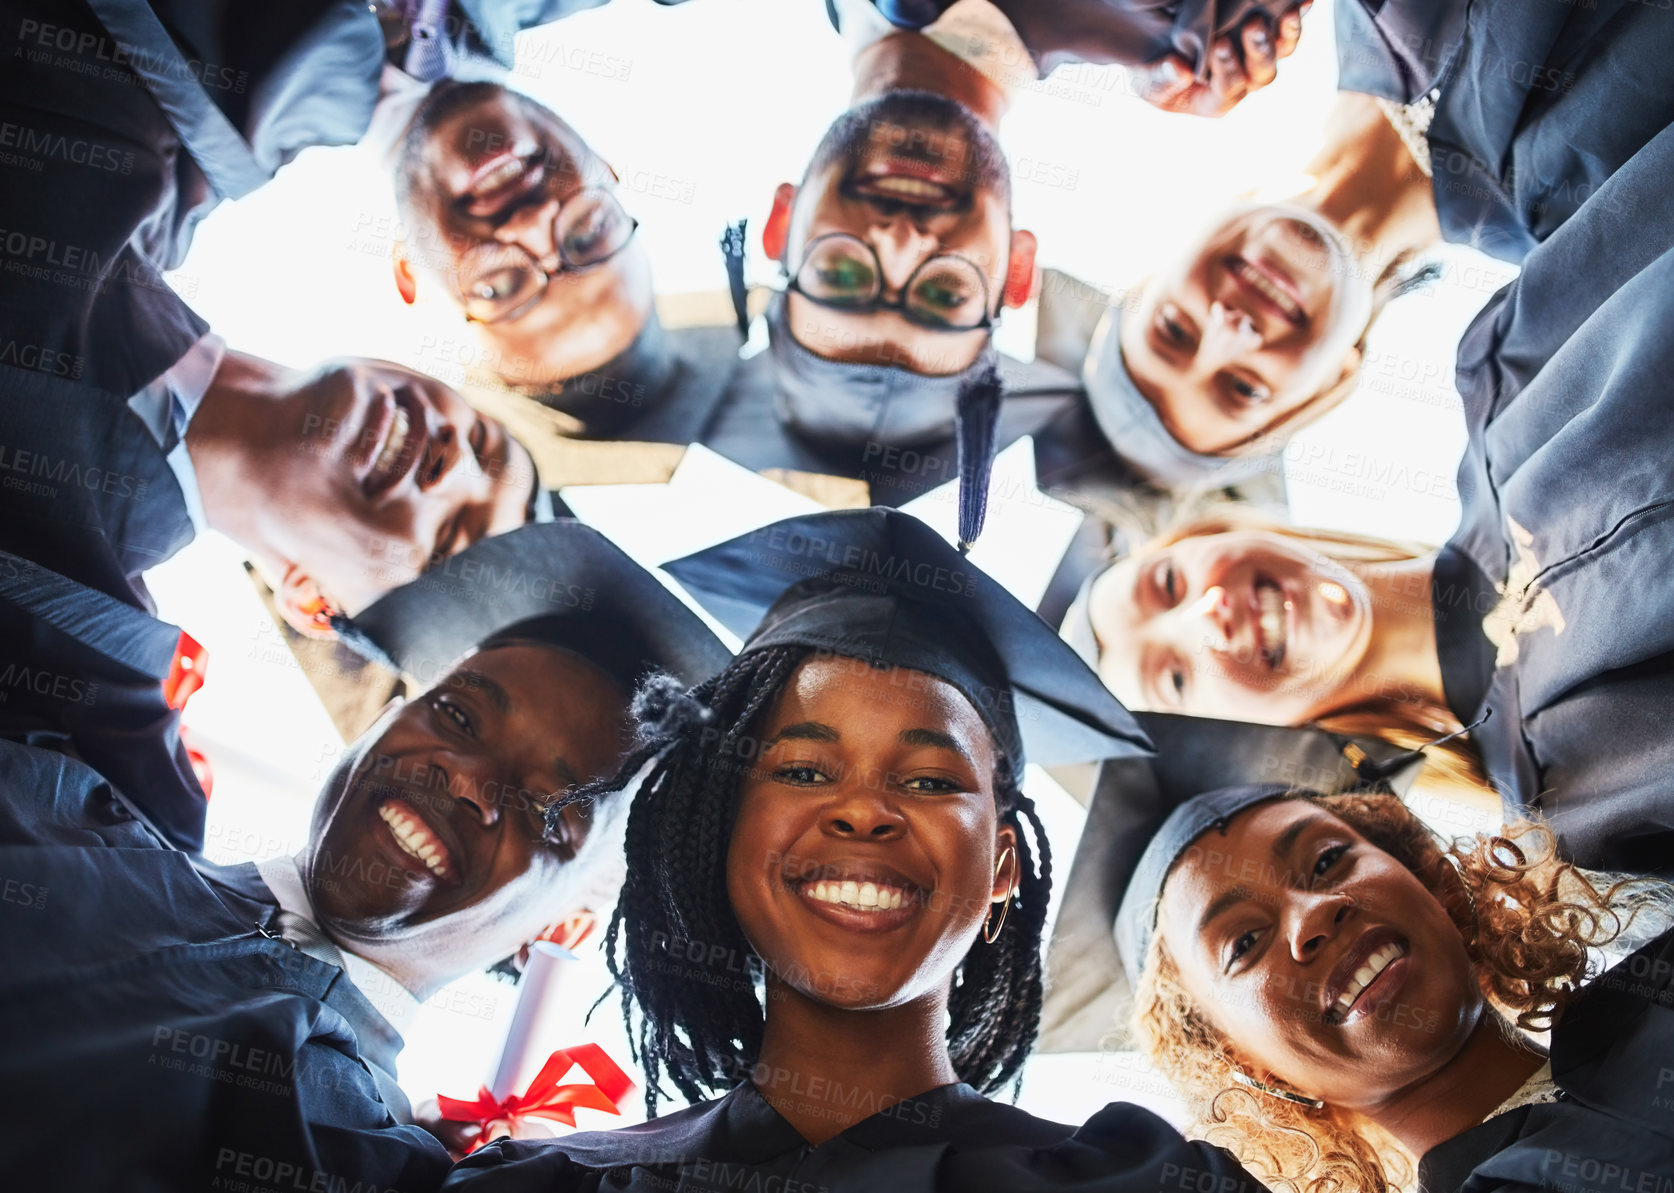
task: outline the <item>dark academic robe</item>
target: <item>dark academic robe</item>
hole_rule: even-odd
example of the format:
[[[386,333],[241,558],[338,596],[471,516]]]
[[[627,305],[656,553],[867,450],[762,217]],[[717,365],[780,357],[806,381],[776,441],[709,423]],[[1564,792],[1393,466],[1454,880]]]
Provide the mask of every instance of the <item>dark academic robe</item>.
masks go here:
[[[50,748],[80,759],[98,771],[159,833],[179,848],[197,852],[203,845],[206,799],[180,738],[178,713],[167,705],[162,688],[174,659],[180,631],[138,608],[19,557],[0,550],[0,738]]]
[[[0,989],[0,1080],[9,1095],[0,1123],[0,1184],[7,1188],[94,1190],[296,1189],[301,1190],[434,1190],[448,1167],[446,1152],[421,1127],[396,1122],[373,1070],[391,1071],[402,1040],[339,969],[298,951],[276,935],[276,904],[250,865],[206,874],[146,830],[97,771],[54,751],[0,741]]]
[[[987,1100],[966,1084],[947,1085],[878,1112],[818,1146],[811,1146],[747,1083],[721,1098],[631,1128],[571,1135],[550,1143],[498,1141],[457,1164],[444,1187],[450,1193],[572,1193],[753,1190],[757,1193],[1021,1193],[1148,1193],[1177,1188],[1214,1190],[1218,1193],[1261,1193],[1262,1187],[1225,1153],[1207,1144],[1186,1141],[1162,1119],[1136,1106],[1114,1102],[1079,1129],[1038,1119],[1012,1106]]]
[[[1410,104],[1438,86],[1440,91],[1428,136],[1436,202],[1444,237],[1516,263],[1579,209],[1611,175],[1674,119],[1674,90],[1668,68],[1674,57],[1674,6],[1655,0],[1578,0],[1572,3],[1499,0],[1340,0],[1336,8],[1340,88]]]
[[[1467,421],[1468,445],[1459,473],[1462,523],[1438,561],[1433,592],[1439,654],[1448,704],[1466,724],[1492,709],[1492,718],[1472,734],[1510,815],[1537,809],[1553,824],[1563,855],[1589,868],[1674,875],[1674,585],[1668,577],[1674,546],[1674,219],[1674,129],[1668,129],[1624,166],[1580,212],[1530,255],[1519,278],[1489,302],[1461,340],[1456,375]]]
[[[1079,62],[1133,65],[1155,62],[1174,52],[1183,57],[1201,77],[1206,75],[1209,49],[1217,35],[1235,35],[1249,16],[1264,13],[1272,23],[1300,2],[1289,0],[994,0],[1030,51],[1043,78],[1064,64]],[[935,22],[957,0],[872,0],[876,8],[898,28],[919,30]],[[827,7],[834,25],[839,21],[834,5],[828,0]]]
[[[1583,990],[1553,1032],[1550,1053],[1553,1078],[1561,1093],[1558,1102],[1525,1106],[1500,1115],[1428,1151],[1420,1163],[1420,1186],[1424,1193],[1483,1193],[1540,1190],[1558,1193],[1670,1193],[1674,1188],[1674,1025],[1674,934],[1665,934],[1618,963]]]
[[[168,369],[207,328],[188,306],[195,280],[181,279],[182,298],[160,275],[182,265],[196,224],[222,200],[252,192],[305,147],[354,144],[369,127],[385,57],[384,36],[368,0],[293,0],[269,5],[207,0],[0,0],[0,218],[0,307],[5,316],[0,365],[28,357],[26,367],[86,381],[126,397]],[[516,31],[596,6],[606,0],[457,0],[447,30],[465,52],[489,53],[509,68]]]

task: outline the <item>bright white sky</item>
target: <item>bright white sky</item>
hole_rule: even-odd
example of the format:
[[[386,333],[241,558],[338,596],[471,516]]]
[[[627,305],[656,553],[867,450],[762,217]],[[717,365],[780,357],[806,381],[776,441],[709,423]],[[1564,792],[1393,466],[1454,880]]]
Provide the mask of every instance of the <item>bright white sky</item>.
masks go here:
[[[847,57],[818,0],[701,0],[669,10],[645,0],[620,0],[520,39],[518,84],[565,116],[617,169],[664,292],[724,289],[717,239],[725,223],[749,216],[753,241],[777,182],[799,180],[809,152],[848,96]],[[1016,221],[1039,234],[1042,262],[1116,291],[1155,271],[1208,217],[1251,192],[1292,189],[1329,109],[1335,80],[1329,4],[1310,12],[1302,46],[1276,84],[1218,123],[1160,114],[1128,95],[1119,69],[1078,67],[1018,96],[1001,136],[1013,163]],[[223,205],[203,225],[175,285],[233,346],[301,366],[335,355],[383,356],[458,381],[470,352],[458,315],[438,302],[404,308],[388,278],[394,204],[368,150],[310,150],[249,199]],[[1286,454],[1295,521],[1438,543],[1449,535],[1459,512],[1451,481],[1465,435],[1450,377],[1457,336],[1511,270],[1467,250],[1447,254],[1447,278],[1429,292],[1393,305],[1372,335],[1367,384],[1336,412],[1302,434]],[[342,746],[294,660],[255,599],[232,546],[211,534],[150,577],[163,616],[191,630],[210,650],[209,682],[189,707],[187,721],[217,770],[207,853],[217,861],[257,858],[300,848],[315,790]],[[473,977],[436,996],[409,1033],[400,1076],[415,1101],[442,1092],[468,1097],[489,1074],[516,996],[512,987]],[[1133,1070],[1130,1057],[1040,1057],[1031,1062],[1023,1105],[1045,1116],[1078,1123],[1109,1100],[1128,1097],[1167,1110],[1156,1080]],[[556,1045],[595,1039],[626,1065],[627,1054],[614,1001],[584,1026],[582,1016],[604,985],[602,964],[591,950],[564,977]],[[1034,781],[1059,858],[1071,857],[1082,814],[1075,802],[1039,774]],[[1012,355],[1032,356],[1033,310],[1010,314],[999,341]],[[770,281],[775,273],[755,252],[752,280]],[[583,1111],[583,1125],[611,1126],[621,1121]]]

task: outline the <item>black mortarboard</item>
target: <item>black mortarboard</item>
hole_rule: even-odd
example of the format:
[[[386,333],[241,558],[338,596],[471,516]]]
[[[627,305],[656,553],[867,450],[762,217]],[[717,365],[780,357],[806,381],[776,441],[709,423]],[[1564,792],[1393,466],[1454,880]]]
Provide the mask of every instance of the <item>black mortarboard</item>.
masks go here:
[[[820,513],[782,521],[664,566],[724,625],[747,639],[741,653],[781,645],[806,646],[884,666],[891,665],[931,674],[957,687],[982,714],[1020,775],[1024,760],[1054,764],[1143,754],[1150,746],[1136,722],[1047,624],[918,519],[893,509],[874,509]]]
[[[693,686],[721,670],[732,656],[725,646],[674,593],[595,529],[567,517],[485,538],[389,593],[354,618],[338,620],[339,634],[357,649],[427,684],[439,678],[466,652],[495,637],[525,637],[553,643],[588,658],[630,689],[652,668],[664,670]]]
[[[1188,845],[1212,825],[1252,804],[1298,788],[1330,792],[1376,787],[1403,763],[1419,757],[1376,739],[1348,738],[1315,729],[1266,726],[1157,713],[1135,715],[1155,745],[1153,757],[1115,760],[1101,767],[1080,841],[1066,882],[1048,954],[1041,1046],[1044,1052],[1094,1051],[1126,1035],[1125,1013],[1154,924],[1156,902],[1169,869]]]

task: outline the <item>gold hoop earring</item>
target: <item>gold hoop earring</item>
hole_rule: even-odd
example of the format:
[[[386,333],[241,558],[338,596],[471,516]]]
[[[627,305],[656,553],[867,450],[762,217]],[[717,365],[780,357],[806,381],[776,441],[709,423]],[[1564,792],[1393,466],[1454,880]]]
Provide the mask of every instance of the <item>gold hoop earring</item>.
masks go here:
[[[992,903],[984,922],[983,937],[986,944],[993,944],[998,938],[1006,920],[1015,890],[1015,882],[1001,903],[1001,916],[990,932],[989,923],[993,918],[993,907]],[[997,863],[994,878],[996,882],[1007,864],[1016,856],[1014,847],[1008,845],[1001,855]]]
[[[1261,1082],[1239,1069],[1233,1069],[1232,1074],[1234,1081],[1251,1089],[1282,1100],[1316,1110],[1324,1109],[1326,1103],[1322,1100],[1310,1097]]]

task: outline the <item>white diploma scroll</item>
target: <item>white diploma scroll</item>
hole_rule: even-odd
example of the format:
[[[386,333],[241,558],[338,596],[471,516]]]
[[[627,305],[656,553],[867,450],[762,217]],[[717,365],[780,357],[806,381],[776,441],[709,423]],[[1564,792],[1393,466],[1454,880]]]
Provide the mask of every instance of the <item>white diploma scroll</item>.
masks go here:
[[[554,1050],[575,1042],[562,1039],[564,1024],[558,997],[561,973],[566,962],[578,960],[572,952],[549,941],[537,941],[531,946],[529,959],[519,985],[518,1000],[498,1059],[488,1083],[489,1091],[497,1100],[524,1092]]]

